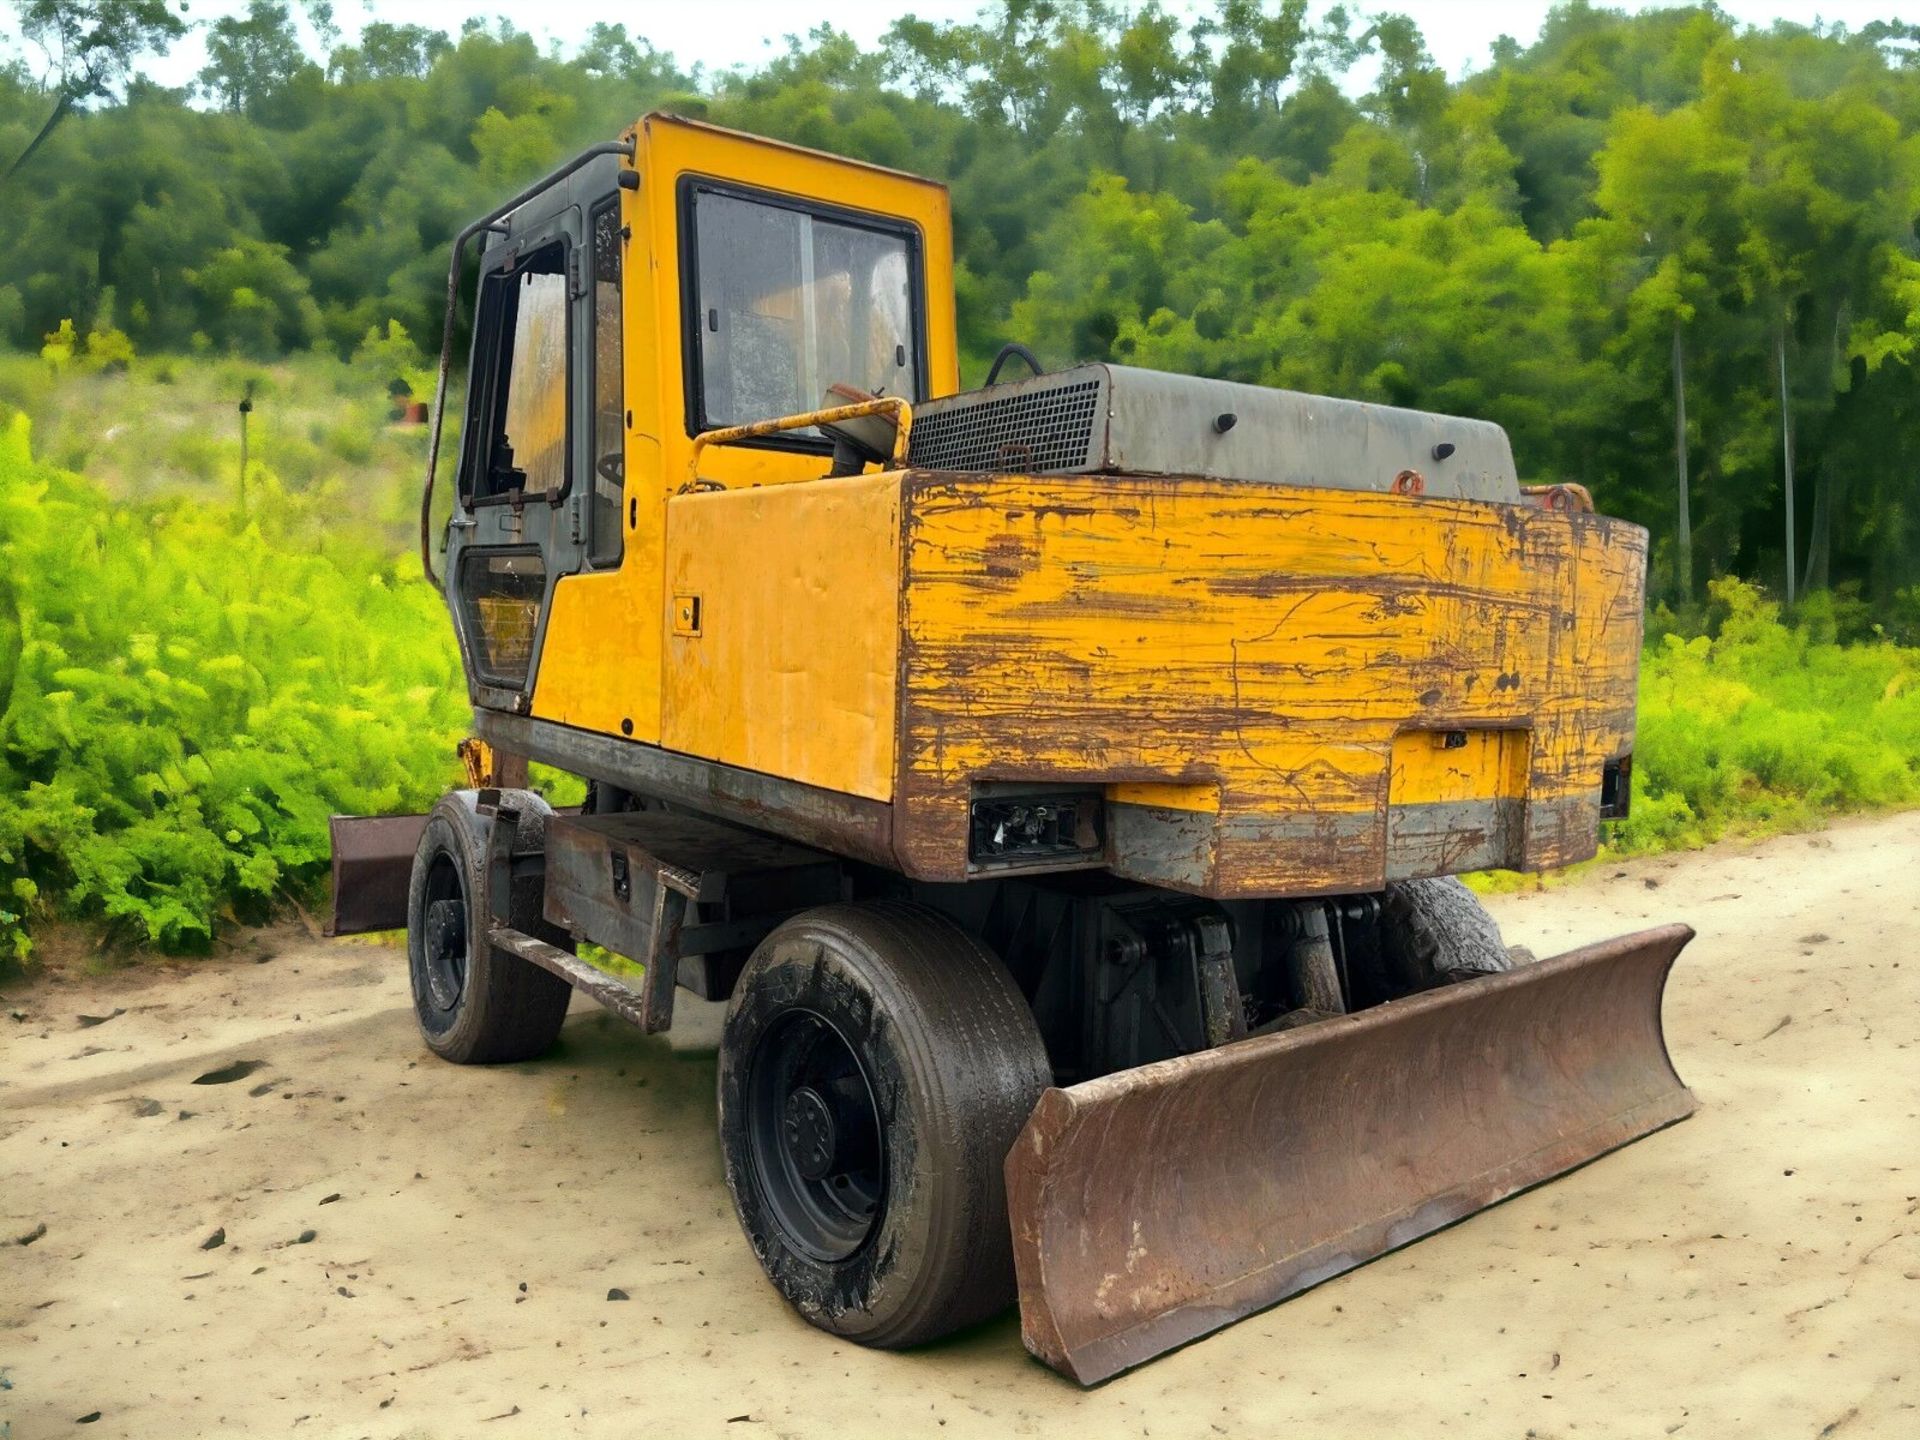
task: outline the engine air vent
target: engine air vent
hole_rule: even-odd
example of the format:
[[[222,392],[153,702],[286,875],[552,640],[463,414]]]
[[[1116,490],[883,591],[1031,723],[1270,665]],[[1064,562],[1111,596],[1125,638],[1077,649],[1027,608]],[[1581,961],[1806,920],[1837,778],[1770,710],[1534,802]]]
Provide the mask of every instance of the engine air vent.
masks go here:
[[[1044,377],[961,397],[961,403],[936,402],[916,412],[909,443],[909,463],[917,468],[950,471],[1034,474],[1092,469],[1097,453],[1095,434],[1103,384],[1083,371],[1062,378]]]
[[[1510,445],[1497,424],[1247,384],[1093,362],[914,405],[907,463],[921,471],[1056,476],[1095,474],[1222,480],[1379,492],[1391,491],[1403,472],[1419,474],[1425,498],[1462,498],[1510,504],[1521,502]]]

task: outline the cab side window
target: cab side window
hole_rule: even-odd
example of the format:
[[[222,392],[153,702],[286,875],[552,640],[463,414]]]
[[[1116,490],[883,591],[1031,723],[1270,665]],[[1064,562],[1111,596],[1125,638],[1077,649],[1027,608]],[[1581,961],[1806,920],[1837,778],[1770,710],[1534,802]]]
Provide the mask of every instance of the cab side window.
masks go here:
[[[588,452],[592,463],[592,504],[589,558],[598,567],[618,564],[623,550],[622,510],[625,449],[622,316],[623,232],[617,200],[610,200],[592,212],[591,229],[592,323],[593,330],[592,369],[593,402]]]
[[[487,276],[481,304],[481,331],[490,346],[474,388],[475,413],[485,421],[470,428],[477,449],[466,468],[470,502],[560,496],[567,486],[567,289],[564,246],[556,243],[542,247],[513,268]]]

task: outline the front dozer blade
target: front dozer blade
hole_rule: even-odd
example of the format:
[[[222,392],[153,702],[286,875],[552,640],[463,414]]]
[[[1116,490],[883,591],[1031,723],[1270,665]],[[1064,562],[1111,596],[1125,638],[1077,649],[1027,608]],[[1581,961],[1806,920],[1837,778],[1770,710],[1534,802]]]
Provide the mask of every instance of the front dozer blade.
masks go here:
[[[1693,930],[1674,924],[1585,947],[1535,964],[1418,994],[1356,1013],[1044,1092],[1006,1163],[1024,1342],[1034,1355],[1084,1385],[1097,1383],[1690,1115],[1696,1103],[1673,1069],[1661,1031],[1661,1002],[1667,974]]]
[[[402,928],[407,924],[407,902],[413,859],[428,817],[422,815],[368,817],[332,816],[329,823],[332,858],[333,909],[328,934],[344,935]]]

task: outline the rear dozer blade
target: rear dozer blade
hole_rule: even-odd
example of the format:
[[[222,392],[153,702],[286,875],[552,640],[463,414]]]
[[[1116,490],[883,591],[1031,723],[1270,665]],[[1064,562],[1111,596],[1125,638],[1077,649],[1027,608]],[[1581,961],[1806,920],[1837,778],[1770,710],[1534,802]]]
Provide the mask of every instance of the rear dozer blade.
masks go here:
[[[368,817],[332,816],[329,823],[332,858],[333,914],[327,933],[341,935],[402,928],[407,924],[407,900],[413,859],[428,817],[422,815]]]
[[[1694,931],[1674,924],[1592,945],[1520,969],[1470,980],[1294,1030],[1261,1036],[1044,1093],[1005,1164],[1025,1344],[1034,1355],[1082,1384],[1093,1385],[1683,1118],[1696,1106],[1667,1056],[1660,1019],[1666,975]]]

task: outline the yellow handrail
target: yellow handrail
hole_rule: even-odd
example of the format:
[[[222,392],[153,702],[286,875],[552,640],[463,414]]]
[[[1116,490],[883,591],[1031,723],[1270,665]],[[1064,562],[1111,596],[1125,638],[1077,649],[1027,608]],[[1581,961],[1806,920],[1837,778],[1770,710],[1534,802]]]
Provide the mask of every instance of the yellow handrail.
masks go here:
[[[743,425],[705,431],[694,437],[689,460],[689,475],[692,480],[699,481],[698,465],[702,451],[708,446],[732,443],[747,439],[889,412],[893,414],[896,426],[891,462],[896,468],[905,465],[912,422],[912,406],[903,397],[886,396],[848,405],[827,408]]]

